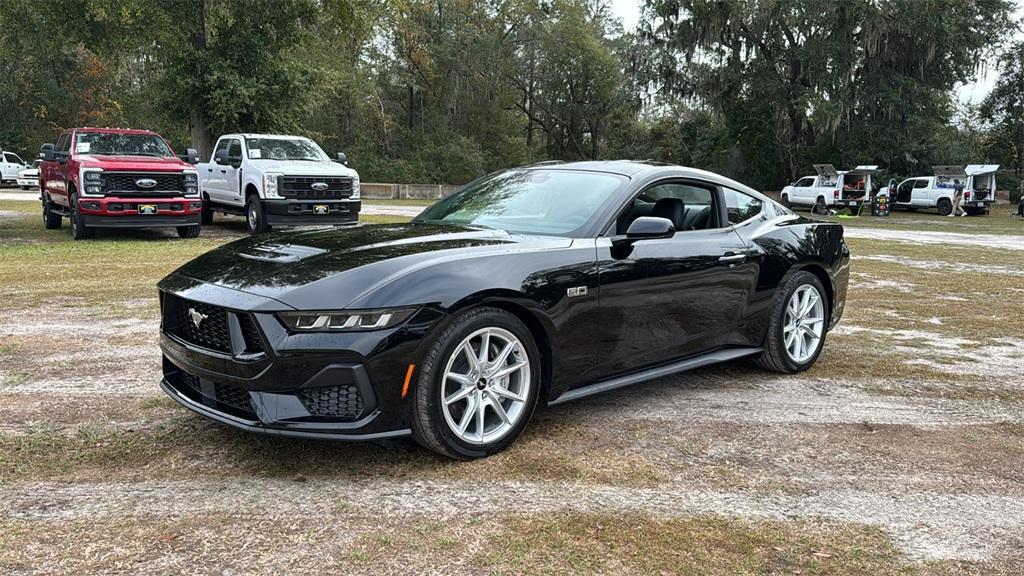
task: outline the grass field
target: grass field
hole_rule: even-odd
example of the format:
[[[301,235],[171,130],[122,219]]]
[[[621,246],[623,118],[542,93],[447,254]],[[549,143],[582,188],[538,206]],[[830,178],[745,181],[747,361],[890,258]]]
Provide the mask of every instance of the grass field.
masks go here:
[[[790,378],[764,373],[745,362],[713,367],[541,411],[515,447],[487,460],[463,463],[444,460],[412,445],[339,444],[259,437],[224,428],[181,410],[160,392],[155,284],[163,275],[204,251],[245,235],[242,219],[219,219],[194,241],[158,231],[105,232],[92,242],[72,242],[68,230],[44,231],[34,202],[0,201],[0,574],[142,573],[155,574],[345,573],[350,574],[747,574],[876,575],[1021,574],[1024,563],[1024,249],[992,249],[956,233],[996,235],[1024,248],[1024,224],[1002,209],[988,217],[953,219],[918,213],[843,222],[871,233],[849,239],[854,256],[848,310],[813,370]],[[885,231],[954,233],[950,244],[894,240]]]

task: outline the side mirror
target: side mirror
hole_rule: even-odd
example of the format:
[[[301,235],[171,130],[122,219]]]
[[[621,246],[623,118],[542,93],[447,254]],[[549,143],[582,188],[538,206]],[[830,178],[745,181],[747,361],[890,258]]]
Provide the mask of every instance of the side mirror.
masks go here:
[[[220,149],[215,152],[214,158],[214,162],[219,165],[228,165],[229,163],[228,151],[225,149]]]
[[[617,236],[612,239],[613,245],[628,245],[640,240],[672,238],[676,231],[673,221],[666,218],[645,216],[636,218],[630,225],[625,235],[621,236]]]
[[[50,143],[47,143],[42,145],[39,156],[43,161],[54,161],[54,144]]]
[[[347,156],[343,153],[338,151],[335,161],[341,164],[346,165],[347,165]]]
[[[198,153],[196,149],[192,148],[188,148],[187,153],[186,162],[190,164],[194,165],[198,163]]]

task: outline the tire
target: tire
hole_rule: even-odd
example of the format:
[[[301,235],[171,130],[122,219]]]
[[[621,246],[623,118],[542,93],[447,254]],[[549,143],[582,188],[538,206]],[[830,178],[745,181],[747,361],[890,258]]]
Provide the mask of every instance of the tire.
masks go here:
[[[484,457],[501,451],[513,443],[521,434],[533,416],[542,383],[539,351],[529,329],[516,317],[500,309],[483,307],[460,313],[441,329],[419,363],[419,374],[412,394],[411,417],[413,438],[425,448],[452,458],[469,459]],[[466,347],[477,356],[483,341],[483,333],[488,333],[488,359],[497,364],[492,370],[506,369],[524,361],[529,362],[501,380],[489,381],[486,376],[475,372],[466,353]],[[496,357],[512,342],[512,351],[499,367]],[[476,407],[484,403],[483,413],[484,433],[479,435],[479,419]],[[445,406],[444,398],[463,393],[467,395]],[[508,421],[501,420],[494,403],[501,405]],[[471,382],[454,381],[448,374],[458,377],[468,375]],[[465,432],[458,431],[461,423]],[[515,400],[505,394],[516,396]]]
[[[180,226],[176,227],[177,234],[181,238],[195,238],[199,236],[201,231],[201,224],[195,224],[197,225]]]
[[[862,210],[858,207],[852,207],[852,206],[848,208],[850,215],[854,216],[858,216]]]
[[[208,225],[212,224],[213,220],[213,211],[208,199],[203,199],[200,221],[202,225]]]
[[[947,216],[952,214],[953,208],[952,203],[949,199],[945,198],[940,198],[937,203],[938,213],[943,216]]]
[[[806,370],[814,364],[820,354],[826,338],[830,317],[829,305],[825,290],[819,278],[810,272],[800,271],[793,275],[781,290],[780,295],[773,304],[768,331],[765,338],[764,351],[755,361],[757,365],[765,369],[790,374]],[[819,299],[821,316],[819,321],[810,324],[810,329],[814,330],[816,323],[821,322],[820,335],[812,348],[807,349],[807,356],[795,357],[787,346],[786,324],[791,302],[795,294],[806,289],[816,290]],[[797,329],[798,338],[804,339],[805,334]],[[812,305],[812,313],[816,313],[817,307]]]
[[[251,194],[247,197],[246,208],[246,217],[247,225],[251,234],[260,234],[270,232],[273,228],[266,223],[266,218],[259,195]]]
[[[781,197],[780,201],[782,205],[788,209],[792,209],[792,204],[790,203],[788,194],[783,194]]]
[[[62,214],[53,211],[51,203],[48,198],[42,201],[42,216],[44,229],[60,229],[62,225]]]
[[[78,203],[77,194],[72,194],[71,199],[71,218],[70,216],[72,238],[75,240],[83,240],[95,238],[95,229],[90,227],[85,226],[80,223],[80,216],[78,212]]]
[[[29,190],[30,188],[30,186],[21,186],[19,187],[23,190]]]

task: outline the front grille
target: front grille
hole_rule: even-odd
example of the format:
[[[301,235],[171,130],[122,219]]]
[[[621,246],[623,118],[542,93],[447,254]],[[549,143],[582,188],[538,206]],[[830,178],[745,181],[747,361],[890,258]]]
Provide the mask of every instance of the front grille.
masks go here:
[[[346,177],[286,176],[282,176],[280,182],[280,195],[287,198],[303,200],[326,200],[347,198],[351,196],[353,187],[353,179]],[[323,190],[313,190],[313,185],[318,183],[326,184],[327,188]]]
[[[128,196],[181,196],[184,192],[183,175],[179,173],[150,173],[128,172],[103,172],[104,184],[104,193],[109,195]],[[157,184],[150,188],[143,188],[137,185],[136,180],[147,179],[155,180]]]
[[[353,385],[303,389],[298,392],[297,396],[312,416],[331,417],[354,420],[363,412],[363,400],[358,388]]]
[[[188,342],[202,347],[221,352],[232,353],[230,333],[228,325],[228,317],[225,309],[207,304],[179,299],[175,304],[175,334]],[[193,318],[193,311],[198,315],[206,316],[197,325]]]
[[[187,393],[191,391],[192,398],[208,405],[210,401],[218,403],[252,415],[255,411],[249,393],[245,390],[229,384],[215,383],[204,390],[200,379],[195,376],[179,370],[173,374],[178,389]],[[185,386],[190,390],[183,390]]]

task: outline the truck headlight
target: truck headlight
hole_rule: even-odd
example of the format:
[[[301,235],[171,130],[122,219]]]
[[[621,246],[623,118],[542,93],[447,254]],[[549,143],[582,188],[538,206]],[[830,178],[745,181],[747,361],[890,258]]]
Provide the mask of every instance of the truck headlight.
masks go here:
[[[198,177],[196,171],[185,171],[183,174],[184,196],[189,197],[196,197],[199,195],[198,184]]]
[[[350,199],[356,200],[360,199],[360,179],[357,174],[353,179],[352,184],[352,192],[350,196]]]
[[[416,307],[373,310],[305,312],[282,312],[277,315],[291,332],[349,332],[379,330],[393,327],[399,325],[408,319],[417,309]]]
[[[104,179],[103,170],[96,168],[84,169],[81,174],[81,182],[84,188],[80,191],[85,195],[103,195]]]
[[[283,175],[278,173],[265,173],[263,176],[263,189],[265,198],[271,198],[278,199],[282,198],[279,193],[279,178]]]

